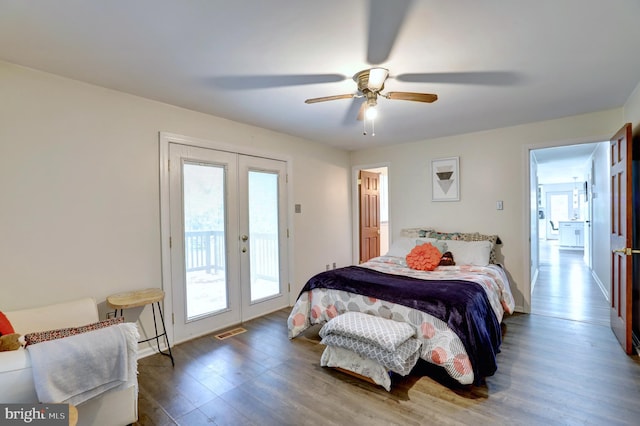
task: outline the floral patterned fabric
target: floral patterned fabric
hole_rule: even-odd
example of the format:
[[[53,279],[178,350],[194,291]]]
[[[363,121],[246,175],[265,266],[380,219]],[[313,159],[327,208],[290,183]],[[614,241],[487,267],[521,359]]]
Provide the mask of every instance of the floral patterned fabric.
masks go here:
[[[499,265],[492,264],[485,266],[464,265],[444,266],[439,266],[433,271],[418,271],[407,267],[405,259],[389,256],[380,256],[359,265],[360,266],[391,274],[410,276],[421,279],[432,280],[464,280],[474,282],[484,287],[493,310],[500,323],[505,312],[511,314],[515,308],[515,302],[509,286],[509,281],[503,268]]]
[[[464,385],[474,383],[474,376],[469,357],[459,337],[442,321],[426,313],[404,306],[377,299],[336,290],[318,288],[300,295],[288,318],[288,332],[290,338],[294,338],[313,324],[323,324],[335,317],[349,311],[361,312],[411,324],[417,332],[417,337],[422,343],[421,358],[426,361],[443,367],[452,378]],[[490,265],[483,267],[466,265],[458,266],[440,266],[429,272],[413,270],[407,267],[405,259],[391,256],[382,256],[359,265],[388,273],[411,276],[424,279],[461,279],[478,283],[484,288],[497,319],[501,321],[505,312],[512,313],[515,305],[504,270],[499,265]]]

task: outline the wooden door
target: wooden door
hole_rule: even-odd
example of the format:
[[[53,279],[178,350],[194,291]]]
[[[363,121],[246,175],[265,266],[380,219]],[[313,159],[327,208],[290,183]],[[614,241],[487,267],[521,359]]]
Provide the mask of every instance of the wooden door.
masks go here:
[[[379,184],[380,182],[379,173],[375,173],[366,171],[360,171],[359,181],[360,201],[359,227],[360,229],[360,263],[364,262],[372,258],[380,255],[380,193]]]
[[[627,354],[631,354],[633,349],[632,340],[632,238],[632,198],[633,194],[632,181],[632,135],[631,124],[628,123],[613,136],[610,143],[611,151],[611,232],[611,272],[610,313],[611,328]]]

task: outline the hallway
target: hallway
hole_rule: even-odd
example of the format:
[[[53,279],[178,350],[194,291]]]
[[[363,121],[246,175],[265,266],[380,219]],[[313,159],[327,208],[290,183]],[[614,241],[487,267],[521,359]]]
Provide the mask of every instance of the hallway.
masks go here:
[[[540,265],[538,278],[532,296],[532,306],[531,313],[541,315],[590,323],[609,327],[610,322],[608,302],[589,269],[583,261],[583,251],[558,250],[558,240],[548,240],[540,239]]]

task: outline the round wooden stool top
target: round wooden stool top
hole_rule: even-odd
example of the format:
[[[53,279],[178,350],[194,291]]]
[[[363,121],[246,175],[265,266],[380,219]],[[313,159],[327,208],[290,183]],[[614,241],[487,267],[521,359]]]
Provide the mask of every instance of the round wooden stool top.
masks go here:
[[[77,425],[78,417],[78,413],[77,408],[73,405],[69,404],[69,426],[75,426]]]
[[[158,288],[145,289],[120,293],[109,296],[106,300],[109,306],[114,309],[124,309],[142,306],[158,302],[163,300],[165,295],[164,291]]]

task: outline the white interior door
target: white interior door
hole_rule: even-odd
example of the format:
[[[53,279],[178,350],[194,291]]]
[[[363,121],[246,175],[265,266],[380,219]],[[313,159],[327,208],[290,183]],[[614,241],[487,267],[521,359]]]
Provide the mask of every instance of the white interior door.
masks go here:
[[[249,156],[206,148],[170,143],[169,148],[170,169],[169,173],[171,246],[171,289],[174,329],[174,341],[182,341],[220,329],[286,306],[288,302],[287,272],[285,162]]]

